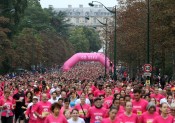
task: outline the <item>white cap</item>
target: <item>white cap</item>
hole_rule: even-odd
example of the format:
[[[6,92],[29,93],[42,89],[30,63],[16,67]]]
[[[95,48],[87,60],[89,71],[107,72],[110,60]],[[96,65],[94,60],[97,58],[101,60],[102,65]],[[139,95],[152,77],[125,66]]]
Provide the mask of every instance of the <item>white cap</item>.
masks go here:
[[[38,99],[38,97],[37,96],[33,96],[33,99]]]

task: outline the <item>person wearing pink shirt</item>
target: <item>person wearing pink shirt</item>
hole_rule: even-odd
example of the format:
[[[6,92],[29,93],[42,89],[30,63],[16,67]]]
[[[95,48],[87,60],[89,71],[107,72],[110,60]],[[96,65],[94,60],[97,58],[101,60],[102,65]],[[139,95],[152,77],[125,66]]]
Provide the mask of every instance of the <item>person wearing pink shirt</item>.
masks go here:
[[[173,117],[172,116],[168,114],[168,104],[167,103],[163,103],[160,105],[161,115],[157,116],[154,120],[153,123],[173,123]]]
[[[13,123],[13,112],[12,111],[14,102],[12,98],[11,99],[9,98],[10,94],[10,90],[6,89],[4,92],[4,98],[1,98],[0,101],[0,109],[2,109],[1,118],[1,123]]]
[[[109,85],[108,87],[107,85],[106,89],[104,101],[103,106],[107,109],[109,109],[112,104],[113,99],[112,92],[112,91]]]
[[[154,103],[150,102],[147,107],[147,112],[144,112],[139,120],[140,120],[140,123],[153,123],[154,118],[158,116],[159,115],[156,111],[156,105]]]
[[[80,97],[80,102],[81,100],[80,104],[77,104],[74,108],[78,110],[79,112],[79,117],[80,117],[84,119],[88,118],[87,117],[88,111],[90,107],[90,105],[86,104],[85,101],[86,98],[84,93],[82,93]]]
[[[121,123],[139,123],[139,122],[138,118],[136,114],[132,113],[132,109],[133,105],[132,107],[132,102],[126,102],[125,108],[125,112],[119,116],[120,122]]]
[[[37,117],[38,117],[37,122],[38,123],[43,123],[44,122],[46,117],[50,114],[50,110],[51,104],[52,103],[48,102],[48,99],[47,94],[43,93],[45,94],[42,94],[42,101],[41,101],[37,103],[35,109],[34,107],[34,112]]]
[[[32,103],[33,101],[33,105],[30,106],[26,111],[25,116],[27,120],[28,118],[29,122],[27,123],[36,123],[37,121],[37,117],[34,113],[34,111],[36,104],[38,101],[38,97],[34,96],[33,99]]]
[[[102,119],[106,117],[107,115],[107,108],[106,110],[103,106],[102,108],[102,103],[101,98],[98,98],[94,99],[94,106],[89,109],[88,114],[88,115],[90,119],[90,123],[101,123]]]
[[[102,123],[120,123],[119,119],[116,117],[116,115],[118,111],[119,110],[115,107],[111,107],[109,113],[109,117],[108,118],[104,118],[102,121]]]
[[[175,123],[175,103],[172,103],[171,106],[171,116],[173,116],[173,123]]]
[[[65,98],[64,101],[63,107],[62,105],[60,112],[63,114],[66,110],[69,110],[71,113],[72,108],[70,106],[70,102],[69,98]]]
[[[101,95],[105,95],[105,91],[103,89],[103,84],[99,84],[98,87],[98,89],[94,92],[94,96],[97,97]]]
[[[65,117],[61,112],[60,114],[61,105],[57,103],[55,103],[51,105],[51,111],[52,113],[48,115],[44,121],[44,122],[41,123],[68,123]]]
[[[133,94],[134,92],[134,100],[132,101],[133,107],[133,113],[138,114],[136,115],[141,116],[146,110],[146,106],[147,108],[148,102],[147,101],[141,98],[141,90],[137,89],[134,89]]]
[[[163,95],[159,93],[159,88],[157,87],[154,88],[154,93],[150,95],[151,99],[153,96],[155,98],[157,102],[161,102],[160,101],[163,97]]]
[[[124,113],[124,109],[123,106],[120,106],[120,102],[119,99],[115,98],[114,97],[113,102],[111,106],[112,107],[114,107],[118,109],[116,116],[118,117],[120,115]]]

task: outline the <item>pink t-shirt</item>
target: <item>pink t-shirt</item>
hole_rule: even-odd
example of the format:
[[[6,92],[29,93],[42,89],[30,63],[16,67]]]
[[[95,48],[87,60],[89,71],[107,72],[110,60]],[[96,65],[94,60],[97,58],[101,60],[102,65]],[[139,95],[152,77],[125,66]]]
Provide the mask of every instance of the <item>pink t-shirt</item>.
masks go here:
[[[101,123],[120,123],[119,119],[116,118],[114,121],[111,121],[110,118],[104,118]]]
[[[14,100],[11,98],[6,99],[8,100],[4,99],[4,98],[3,96],[0,100],[0,106],[6,106],[6,108],[3,108],[2,111],[1,116],[7,116],[8,115],[9,116],[13,116],[12,108],[14,103]],[[8,113],[8,114],[7,115],[7,113]]]
[[[119,109],[116,115],[117,117],[124,113],[125,111],[123,107],[124,106],[119,106]]]
[[[90,119],[90,123],[92,123],[96,122],[101,123],[101,120],[107,116],[107,109],[106,109],[103,107],[99,109],[94,106],[90,108],[88,112],[89,114]]]
[[[173,119],[173,123],[175,123],[175,117],[173,116],[172,115]]]
[[[51,103],[47,101],[48,102],[46,102],[41,101],[37,103],[35,109],[34,107],[34,112],[36,112],[41,115],[44,115],[50,113],[50,111]],[[37,122],[39,123],[43,123],[45,119],[45,118],[40,119],[42,118],[38,118]]]
[[[69,110],[71,113],[72,109],[70,106],[69,109],[65,109],[64,105],[63,107],[61,107],[60,113],[62,113],[63,114],[65,110]]]
[[[138,123],[139,122],[138,119],[137,115],[135,114],[134,113],[129,116],[128,116],[124,113],[119,116],[120,122],[125,123]]]
[[[82,107],[81,109],[81,105],[79,104],[78,104],[73,108],[78,109],[79,113],[79,117],[83,118],[87,117],[87,114],[90,107],[90,105],[86,104],[82,105]],[[83,114],[85,113],[85,115]],[[83,108],[83,111],[82,109]],[[83,112],[84,110],[84,113]]]
[[[53,113],[52,115],[51,113],[50,115],[46,117],[45,121],[42,123],[68,123],[65,117],[65,116],[60,113],[59,112],[59,116],[58,117],[54,117]]]
[[[113,98],[113,96],[109,96],[105,98],[104,101],[103,106],[107,109],[109,109],[112,104]]]
[[[35,105],[37,104],[33,105],[26,110],[26,113],[29,117],[29,123],[36,123],[37,121],[37,117],[34,113],[34,110],[37,105]]]
[[[160,94],[151,94],[150,96],[151,98],[155,98],[157,102],[161,102],[159,101],[164,97]]]
[[[104,90],[100,90],[98,89],[94,92],[94,96],[97,97],[101,95],[105,95],[105,91]]]
[[[141,116],[145,111],[146,113],[146,108],[148,104],[148,102],[146,100],[142,99],[138,100],[140,101],[133,100],[132,102],[133,106],[133,113],[138,114],[136,115]]]
[[[149,112],[144,112],[139,120],[140,120],[141,123],[153,123],[154,118],[158,116],[159,115],[156,111],[154,114],[150,114]]]
[[[158,115],[160,116],[158,116],[154,119],[153,123],[173,123],[173,119],[174,120],[172,116],[169,115],[165,120],[162,116]]]

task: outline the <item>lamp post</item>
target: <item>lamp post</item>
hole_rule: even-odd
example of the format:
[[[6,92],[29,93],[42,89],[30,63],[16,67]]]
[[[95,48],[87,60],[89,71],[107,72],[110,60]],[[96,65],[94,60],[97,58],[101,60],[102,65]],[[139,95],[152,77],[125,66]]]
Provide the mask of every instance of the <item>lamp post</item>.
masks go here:
[[[106,78],[107,72],[107,35],[108,31],[107,28],[108,24],[107,26],[108,21],[106,17],[106,22],[105,23],[101,22],[98,18],[96,18],[99,23],[105,26],[105,28],[103,28],[105,31],[105,71],[104,78]],[[89,17],[85,17],[85,19],[89,20]]]
[[[147,0],[147,64],[150,64],[150,0]],[[150,77],[148,76],[147,75],[147,80],[150,81]]]
[[[98,3],[102,5],[102,7],[103,5],[105,9],[111,13],[115,14],[114,15],[114,21],[115,19],[114,24],[114,70],[113,79],[116,81],[117,80],[116,67],[117,51],[116,47],[117,45],[116,40],[117,42],[116,38],[117,34],[116,36],[116,30],[117,32],[116,27],[116,20],[117,22],[116,17],[116,7],[115,5],[115,10],[114,11],[107,8],[105,5],[98,1],[92,1],[93,2],[89,3],[89,6],[92,6],[93,8],[94,4],[92,3]]]
[[[149,53],[150,49],[150,2],[151,1],[147,0],[147,62],[149,65],[150,61],[150,51]]]

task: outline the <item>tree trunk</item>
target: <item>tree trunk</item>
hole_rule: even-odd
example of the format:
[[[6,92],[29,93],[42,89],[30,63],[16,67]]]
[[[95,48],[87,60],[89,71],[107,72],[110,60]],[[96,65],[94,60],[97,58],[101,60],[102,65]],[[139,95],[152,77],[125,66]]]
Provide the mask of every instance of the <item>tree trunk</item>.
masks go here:
[[[166,48],[162,47],[162,75],[165,75],[165,49]]]
[[[173,51],[172,54],[173,58],[172,56],[173,60],[173,72],[172,79],[175,80],[175,51]]]

